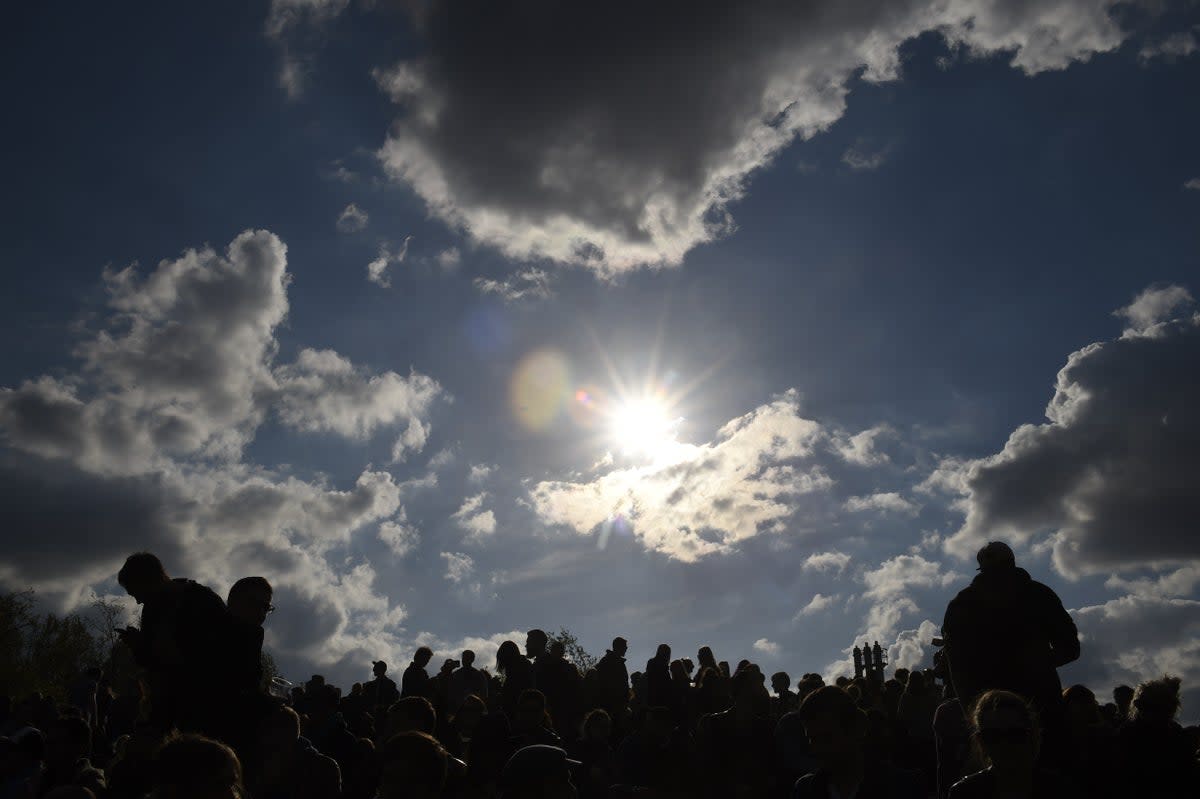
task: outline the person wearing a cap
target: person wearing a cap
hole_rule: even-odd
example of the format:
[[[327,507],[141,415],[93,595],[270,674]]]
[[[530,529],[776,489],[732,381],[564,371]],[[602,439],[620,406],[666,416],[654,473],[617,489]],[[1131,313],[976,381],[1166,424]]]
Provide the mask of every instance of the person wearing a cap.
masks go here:
[[[977,555],[979,575],[949,603],[942,628],[951,680],[956,693],[966,708],[988,689],[1005,689],[1031,700],[1047,728],[1047,745],[1053,744],[1054,728],[1062,718],[1062,687],[1056,669],[1079,658],[1080,646],[1076,625],[1053,589],[1032,579],[1027,571],[1017,567],[1012,549],[1003,542],[990,542]]]
[[[571,769],[580,765],[580,761],[570,759],[562,748],[546,745],[530,745],[517,750],[506,763],[500,777],[501,796],[505,799],[575,799],[577,792],[572,779]]]
[[[399,699],[399,692],[395,682],[386,675],[388,666],[384,660],[373,661],[373,670],[374,678],[363,685],[363,692],[370,706],[373,714],[378,712],[380,708],[384,710]]]

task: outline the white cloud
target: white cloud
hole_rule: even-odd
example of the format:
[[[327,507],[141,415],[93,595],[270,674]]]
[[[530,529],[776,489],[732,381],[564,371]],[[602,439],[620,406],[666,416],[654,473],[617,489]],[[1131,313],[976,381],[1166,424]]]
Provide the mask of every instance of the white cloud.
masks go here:
[[[468,475],[468,481],[474,484],[480,484],[486,481],[487,479],[496,469],[495,465],[485,464],[471,464]]]
[[[419,542],[419,532],[407,522],[407,517],[402,507],[395,521],[385,521],[380,524],[378,530],[378,538],[398,557],[403,557],[413,550]]]
[[[475,564],[473,558],[463,553],[447,552],[442,552],[440,556],[446,563],[446,578],[456,584],[461,584],[471,579],[474,575]]]
[[[1193,304],[1193,297],[1186,288],[1176,285],[1158,285],[1149,287],[1140,293],[1130,305],[1117,310],[1113,315],[1125,318],[1130,323],[1125,334],[1130,335],[1145,334],[1163,322],[1168,321],[1179,311]]]
[[[798,620],[803,617],[816,615],[830,608],[840,600],[840,595],[825,595],[817,592],[808,603],[797,612],[794,620]]]
[[[852,435],[844,434],[835,437],[833,441],[834,448],[846,461],[862,466],[878,466],[888,463],[890,459],[886,453],[880,452],[877,448],[879,438],[894,435],[894,431],[889,425],[880,425]]]
[[[844,571],[851,561],[851,556],[845,553],[834,551],[811,554],[805,561],[802,567],[803,571],[828,572],[835,572],[839,575]]]
[[[172,573],[186,574],[224,591],[238,576],[270,574],[280,611],[272,617],[268,644],[277,655],[328,665],[357,652],[386,650],[396,642],[406,611],[376,590],[371,566],[339,558],[335,569],[328,554],[362,530],[377,529],[398,544],[402,537],[401,487],[390,474],[366,468],[346,487],[304,480],[242,461],[244,451],[269,413],[301,430],[327,430],[357,436],[383,425],[418,422],[439,388],[426,376],[370,375],[333,351],[305,349],[293,364],[276,365],[276,330],[288,313],[286,246],[269,231],[248,231],[235,238],[223,256],[210,249],[191,250],[140,275],[132,268],[106,274],[110,311],[76,348],[83,366],[60,377],[42,377],[0,392],[0,528],[17,530],[38,519],[36,535],[17,536],[0,556],[0,583],[33,586],[49,601],[68,609],[113,575],[128,552],[149,548],[161,556]]]
[[[368,280],[386,288],[391,287],[391,278],[389,271],[390,265],[403,263],[407,256],[408,249],[412,236],[406,236],[401,246],[398,250],[393,251],[388,243],[384,242],[380,244],[377,257],[367,264]]]
[[[461,253],[457,247],[450,247],[441,251],[435,256],[435,260],[439,267],[446,271],[452,271],[458,267],[461,263]]]
[[[1185,182],[1184,187],[1186,189],[1200,191],[1200,178],[1192,178]]]
[[[913,516],[920,512],[920,507],[905,499],[895,492],[888,492],[884,493],[877,493],[865,496],[856,496],[848,498],[844,505],[845,509],[851,512],[873,511],[883,513],[895,513]]]
[[[728,208],[745,193],[750,175],[767,164],[794,139],[812,137],[842,117],[851,80],[860,74],[870,81],[894,80],[900,73],[899,45],[925,32],[940,31],[952,45],[975,55],[1001,54],[1026,74],[1057,69],[1117,47],[1125,37],[1109,12],[1117,0],[1053,0],[1041,3],[905,1],[897,3],[833,2],[786,4],[749,0],[736,7],[704,3],[689,9],[689,24],[681,29],[674,9],[625,4],[539,4],[523,13],[488,14],[491,36],[478,38],[473,14],[441,5],[422,7],[423,55],[375,73],[380,86],[403,108],[378,155],[390,176],[411,186],[435,216],[512,259],[578,263],[607,276],[642,265],[677,265],[688,250],[735,229]],[[661,41],[674,42],[672,59],[659,58]],[[622,53],[622,69],[612,69],[613,52]],[[561,30],[581,32],[564,40]]]
[[[876,569],[865,572],[862,577],[866,590],[864,596],[876,600],[889,600],[906,594],[911,587],[947,587],[964,578],[953,571],[943,572],[940,563],[928,560],[920,555],[899,555],[883,562]]]
[[[336,228],[339,232],[346,233],[353,233],[360,232],[366,228],[368,224],[369,218],[368,214],[364,211],[358,208],[356,204],[350,202],[340,214],[336,222]]]
[[[542,481],[531,490],[532,506],[545,523],[564,526],[586,535],[605,524],[629,525],[645,546],[683,561],[693,561],[710,554],[731,552],[738,543],[765,532],[781,533],[804,495],[827,490],[833,483],[820,464],[806,463],[826,434],[818,423],[800,416],[798,394],[791,391],[722,427],[714,441],[699,446],[677,442],[648,465],[613,468],[588,482]]]
[[[765,638],[759,638],[752,644],[755,651],[770,657],[777,657],[780,651],[780,647],[778,643],[773,642]]]
[[[1193,599],[1125,596],[1099,604],[1070,611],[1079,628],[1081,639],[1081,656],[1078,662],[1069,666],[1063,675],[1064,683],[1084,682],[1101,696],[1108,695],[1116,684],[1136,685],[1140,681],[1167,673],[1181,676],[1184,686],[1183,714],[1185,722],[1200,719],[1200,602]]]
[[[1105,581],[1105,587],[1122,591],[1135,596],[1160,598],[1183,597],[1194,595],[1197,585],[1200,585],[1200,560],[1153,578],[1142,578],[1126,579],[1114,574]]]
[[[538,268],[526,268],[500,281],[481,277],[475,279],[474,284],[478,290],[485,294],[496,295],[511,303],[526,298],[545,299],[553,295],[550,273]]]
[[[843,154],[841,161],[855,171],[869,171],[877,169],[886,162],[887,154],[886,148],[870,148],[861,143],[848,148]]]
[[[464,530],[479,538],[493,534],[496,529],[496,521],[493,511],[481,507],[488,496],[488,492],[481,492],[465,499],[460,507],[452,516],[456,523]]]
[[[396,441],[393,445],[391,463],[400,463],[405,461],[409,454],[422,451],[427,442],[432,426],[415,417],[410,420],[407,428]]]
[[[373,375],[353,365],[349,360],[330,350],[303,349],[294,364],[277,369],[279,416],[287,426],[306,432],[332,431],[350,438],[365,439],[379,427],[406,421],[411,424],[404,438],[406,446],[423,445],[427,432],[419,421],[442,390],[435,380],[415,372],[404,378],[392,371]],[[416,428],[412,428],[412,420],[419,420]]]
[[[1121,313],[1131,324],[1118,340],[1093,343],[1070,355],[1057,378],[1055,393],[1046,410],[1047,423],[1021,425],[1010,436],[1001,453],[961,465],[965,524],[944,543],[948,551],[969,558],[984,541],[998,538],[1052,547],[1054,567],[1067,576],[1135,569],[1177,567],[1200,560],[1200,540],[1194,532],[1200,504],[1193,477],[1200,468],[1200,370],[1200,317],[1182,311],[1189,298],[1176,286],[1145,291]]]
[[[272,0],[265,28],[266,35],[275,43],[280,52],[281,62],[279,76],[280,84],[291,100],[302,96],[310,69],[307,52],[297,50],[293,43],[297,30],[305,28],[315,31],[342,12],[349,4],[349,0]]]

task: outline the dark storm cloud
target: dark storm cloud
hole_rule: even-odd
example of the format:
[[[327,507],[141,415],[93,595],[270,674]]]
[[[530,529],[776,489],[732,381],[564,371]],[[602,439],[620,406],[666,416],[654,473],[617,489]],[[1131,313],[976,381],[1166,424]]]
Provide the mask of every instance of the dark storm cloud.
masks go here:
[[[720,2],[500,3],[477,1],[433,4],[419,18],[427,45],[424,56],[376,73],[380,84],[404,110],[379,154],[390,174],[412,186],[435,215],[516,259],[543,257],[588,265],[607,275],[643,264],[677,264],[688,250],[734,228],[727,207],[743,193],[748,177],[796,137],[809,137],[841,117],[850,80],[858,73],[873,81],[897,77],[899,44],[925,31],[941,31],[950,42],[976,54],[1008,53],[1012,64],[1028,73],[1058,68],[1118,46],[1124,36],[1108,13],[1114,3],[1084,0],[1020,3],[979,0],[951,3],[928,0],[859,0],[855,2]]]
[[[1072,354],[1058,376],[1055,393],[1047,409],[1048,423],[1015,429],[1000,454],[959,466],[967,519],[960,531],[947,542],[948,548],[966,557],[986,538],[1006,537],[1025,542],[1050,533],[1056,567],[1067,575],[1129,569],[1138,566],[1200,559],[1200,539],[1195,532],[1200,514],[1200,369],[1200,316],[1178,311],[1191,297],[1176,286],[1149,289],[1120,313],[1132,323],[1119,339],[1092,344]]]

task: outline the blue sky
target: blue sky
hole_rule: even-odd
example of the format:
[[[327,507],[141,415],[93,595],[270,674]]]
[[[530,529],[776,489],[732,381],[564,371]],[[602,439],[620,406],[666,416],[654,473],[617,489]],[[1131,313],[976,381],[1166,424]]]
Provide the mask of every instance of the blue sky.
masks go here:
[[[127,10],[34,7],[11,12],[0,54],[11,120],[4,130],[0,310],[0,469],[5,473],[0,580],[64,607],[118,590],[112,578],[128,550],[156,548],[172,569],[223,589],[245,573],[265,573],[279,588],[267,642],[293,677],[319,669],[344,682],[365,676],[372,657],[404,662],[419,641],[448,652],[468,644],[488,654],[513,629],[572,627],[597,654],[620,633],[641,662],[660,640],[793,671],[836,672],[851,641],[879,637],[899,663],[919,663],[950,596],[969,579],[980,541],[1010,539],[1027,569],[1057,587],[1085,633],[1085,656],[1070,674],[1103,689],[1169,669],[1200,680],[1200,551],[1195,542],[1197,292],[1200,272],[1199,17],[1187,3],[1158,9],[1058,0],[1031,10],[973,1],[931,11],[928,4],[694,5],[631,17],[622,3],[598,11],[532,6],[275,2]]]

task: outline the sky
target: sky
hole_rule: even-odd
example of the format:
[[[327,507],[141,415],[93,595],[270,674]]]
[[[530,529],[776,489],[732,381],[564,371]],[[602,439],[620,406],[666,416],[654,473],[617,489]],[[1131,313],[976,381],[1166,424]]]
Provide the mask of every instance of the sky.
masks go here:
[[[292,680],[318,672],[341,684],[368,678],[372,659],[404,666],[422,643],[444,656],[472,647],[489,664],[499,643],[532,628],[570,628],[596,656],[618,635],[628,638],[635,669],[665,640],[679,657],[711,644],[720,660],[753,659],[769,671],[846,673],[853,643],[879,640],[896,666],[927,665],[947,601],[973,577],[975,551],[990,539],[1010,542],[1023,568],[1056,589],[1081,629],[1084,655],[1062,674],[1102,692],[1170,671],[1186,680],[1184,717],[1200,719],[1200,305],[1200,9],[1193,3],[1090,0],[602,4],[276,0],[106,7],[44,3],[6,10],[0,58],[9,123],[1,129],[0,282],[0,584],[63,611],[122,594],[114,575],[129,552],[153,550],[170,570],[225,591],[240,576],[264,574],[277,589],[265,645]]]

